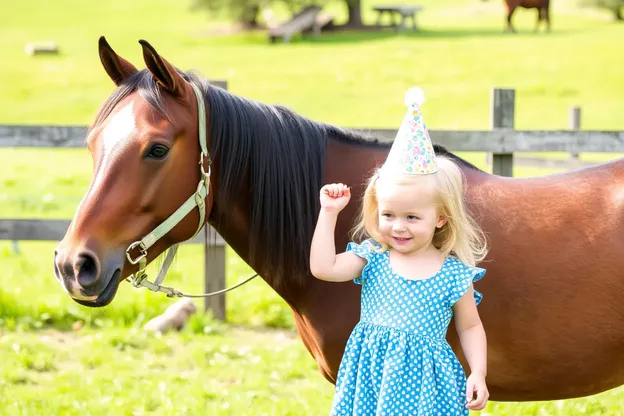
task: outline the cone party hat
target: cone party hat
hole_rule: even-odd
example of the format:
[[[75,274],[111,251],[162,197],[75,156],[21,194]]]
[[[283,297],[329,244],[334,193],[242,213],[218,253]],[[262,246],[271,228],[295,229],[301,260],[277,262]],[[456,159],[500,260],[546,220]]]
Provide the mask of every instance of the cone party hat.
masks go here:
[[[420,88],[415,87],[408,90],[405,96],[405,103],[407,110],[387,158],[381,170],[384,173],[390,173],[424,175],[437,172],[438,168],[432,143],[420,109],[425,100],[423,92]]]

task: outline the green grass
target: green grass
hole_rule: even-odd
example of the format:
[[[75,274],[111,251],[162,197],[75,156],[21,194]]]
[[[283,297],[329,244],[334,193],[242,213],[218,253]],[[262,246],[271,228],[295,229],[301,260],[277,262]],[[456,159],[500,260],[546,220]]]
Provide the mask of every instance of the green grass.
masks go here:
[[[0,369],[0,415],[172,415],[313,415],[327,413],[331,402],[332,388],[317,373],[314,362],[307,357],[307,351],[291,333],[280,331],[256,331],[234,328],[226,328],[208,321],[199,323],[206,333],[187,331],[183,333],[160,337],[133,330],[83,331],[76,333],[41,332],[37,333],[9,333],[0,338],[0,353],[4,362]]]
[[[624,26],[604,21],[601,14],[553,12],[553,33],[532,34],[534,13],[518,11],[515,22],[519,35],[502,34],[503,18],[502,3],[461,0],[438,3],[432,0],[417,1],[426,8],[420,17],[422,32],[399,34],[393,32],[324,34],[320,40],[297,40],[291,45],[269,45],[263,32],[226,37],[208,36],[211,26],[204,13],[190,13],[185,3],[157,0],[147,3],[116,0],[95,5],[66,0],[51,3],[40,0],[12,2],[0,20],[0,45],[5,63],[0,68],[0,78],[11,82],[0,82],[0,123],[89,123],[113,86],[101,67],[97,54],[97,37],[104,33],[119,53],[140,67],[144,67],[138,39],[147,39],[167,58],[182,69],[196,69],[210,78],[227,80],[233,92],[269,103],[282,103],[311,118],[350,127],[396,127],[402,116],[402,98],[407,87],[414,85],[423,86],[428,100],[425,109],[428,125],[434,129],[481,129],[489,127],[489,94],[492,87],[513,87],[517,90],[516,128],[540,129],[567,128],[569,106],[580,105],[583,111],[582,127],[589,129],[623,129],[624,120],[620,117],[624,90],[621,47]],[[62,52],[58,57],[29,57],[23,53],[24,43],[40,39],[52,39],[58,41]],[[370,2],[364,1],[363,8],[371,22]]]
[[[84,330],[62,333],[46,331],[0,333],[0,356],[4,357],[0,371],[0,416],[58,415],[264,415],[321,415],[329,413],[333,389],[318,373],[315,364],[297,338],[289,332],[270,330],[264,331],[233,327],[195,318],[189,327],[181,333],[154,336],[134,329]],[[537,403],[491,403],[480,415],[513,416],[552,416],[619,415],[624,404],[623,390],[614,391],[583,399]]]
[[[211,79],[226,79],[232,92],[265,102],[284,104],[313,119],[349,127],[398,127],[403,113],[402,98],[407,87],[421,85],[426,93],[425,117],[431,129],[489,129],[489,96],[491,87],[516,88],[516,129],[567,129],[569,106],[581,105],[583,129],[624,130],[624,81],[622,45],[624,25],[607,22],[608,12],[577,10],[569,0],[554,2],[552,34],[532,34],[535,14],[521,9],[513,19],[519,35],[503,34],[503,5],[501,1],[449,0],[413,0],[424,6],[419,33],[326,33],[318,40],[295,38],[290,45],[268,45],[265,33],[259,32],[222,37],[213,33],[228,22],[189,11],[189,2],[151,0],[94,2],[30,0],[6,3],[0,16],[0,49],[3,55],[0,71],[0,124],[88,124],[113,88],[97,57],[97,38],[103,33],[120,54],[143,68],[139,39],[145,39],[180,69],[196,69]],[[76,305],[61,289],[52,274],[53,242],[20,242],[17,255],[9,242],[0,242],[0,358],[0,415],[81,414],[157,414],[310,415],[327,414],[333,388],[320,377],[316,365],[292,330],[294,321],[286,304],[260,278],[227,295],[228,324],[214,323],[208,315],[198,314],[184,332],[155,338],[136,330],[172,303],[171,299],[123,284],[114,303],[97,311]],[[70,218],[90,182],[91,162],[86,150],[0,149],[0,218]],[[484,415],[619,415],[624,407],[624,389],[576,400],[520,404],[491,403]],[[203,263],[199,246],[184,246],[166,282],[188,292],[202,291]],[[22,51],[26,42],[55,39],[60,45],[60,56],[29,57]],[[227,285],[249,276],[252,270],[228,250]],[[514,176],[539,176],[559,170],[515,166]],[[487,170],[483,153],[462,153],[468,160]],[[615,154],[583,154],[581,159],[598,162],[621,156]],[[363,1],[364,20],[373,23],[372,1]],[[343,22],[345,10],[338,1],[327,6]],[[554,153],[540,156],[565,159],[568,154]],[[80,324],[80,331],[66,331]],[[265,331],[266,326],[284,329]]]

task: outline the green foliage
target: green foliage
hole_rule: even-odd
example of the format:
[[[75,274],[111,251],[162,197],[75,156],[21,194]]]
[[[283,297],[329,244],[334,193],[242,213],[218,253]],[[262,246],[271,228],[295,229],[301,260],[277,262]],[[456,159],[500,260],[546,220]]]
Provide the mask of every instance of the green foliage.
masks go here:
[[[624,6],[624,0],[584,0],[580,3],[584,5],[589,5],[611,9],[615,9],[620,8]]]
[[[224,12],[231,18],[236,21],[252,25],[256,24],[260,10],[265,1],[261,0],[193,0],[192,5],[192,10],[202,9],[206,10],[211,16],[217,15],[218,16]]]
[[[327,0],[192,0],[192,10],[202,9],[206,10],[211,16],[219,16],[225,12],[227,16],[238,22],[254,27],[258,25],[261,14],[263,10],[269,10],[273,7],[285,7],[292,14],[296,13],[306,6],[325,3]]]
[[[584,6],[592,6],[607,9],[612,11],[614,16],[615,20],[622,20],[621,10],[624,6],[624,0],[581,0],[580,4]]]

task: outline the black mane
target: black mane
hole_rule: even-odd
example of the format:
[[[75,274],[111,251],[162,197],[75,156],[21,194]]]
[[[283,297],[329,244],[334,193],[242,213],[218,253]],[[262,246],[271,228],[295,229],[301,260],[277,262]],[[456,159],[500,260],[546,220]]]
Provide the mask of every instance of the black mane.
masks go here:
[[[323,160],[328,139],[368,146],[390,147],[391,143],[372,136],[309,120],[284,107],[259,103],[232,94],[191,73],[181,73],[186,80],[200,87],[204,94],[210,110],[210,155],[219,162],[219,192],[214,199],[218,207],[230,207],[239,193],[245,174],[251,192],[250,199],[251,228],[249,246],[252,260],[264,246],[265,263],[273,273],[271,280],[274,286],[283,286],[287,279],[296,285],[302,284],[308,270],[309,250],[319,207],[318,195],[323,182]],[[132,75],[106,101],[96,119],[96,125],[108,116],[117,103],[136,90],[156,109],[167,116],[161,90],[148,71],[143,70]],[[470,168],[477,168],[439,146],[434,146],[436,153],[445,155]]]

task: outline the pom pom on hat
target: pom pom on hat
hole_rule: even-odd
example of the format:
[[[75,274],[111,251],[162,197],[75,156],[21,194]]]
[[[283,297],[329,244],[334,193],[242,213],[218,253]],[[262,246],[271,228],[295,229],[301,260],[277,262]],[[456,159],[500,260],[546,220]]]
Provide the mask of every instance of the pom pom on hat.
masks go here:
[[[412,87],[406,92],[405,97],[405,105],[408,106],[416,105],[420,106],[425,103],[425,98],[423,90],[419,87]]]

